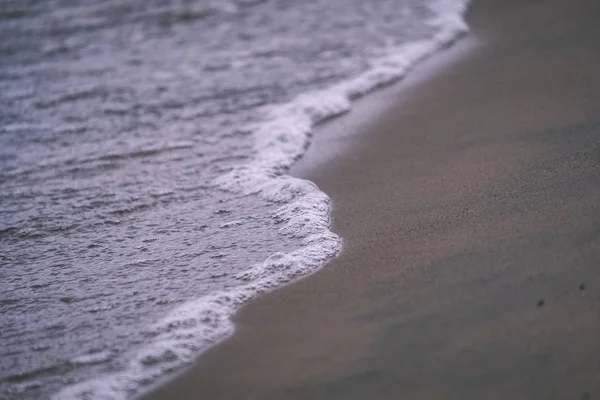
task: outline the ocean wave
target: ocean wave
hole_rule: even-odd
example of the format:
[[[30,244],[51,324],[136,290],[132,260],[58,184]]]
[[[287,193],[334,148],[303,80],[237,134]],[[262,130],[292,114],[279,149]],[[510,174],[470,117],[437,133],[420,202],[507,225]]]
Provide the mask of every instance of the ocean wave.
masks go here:
[[[402,79],[413,66],[435,52],[449,45],[468,30],[463,17],[469,2],[444,0],[435,4],[439,18],[432,22],[437,28],[434,36],[392,48],[383,56],[374,61],[371,68],[360,75],[326,89],[300,95],[289,103],[263,108],[260,112],[263,117],[261,121],[246,128],[255,137],[255,155],[250,162],[236,168],[217,178],[214,183],[225,191],[248,195],[255,195],[279,205],[273,216],[281,234],[301,239],[301,247],[291,252],[273,254],[264,261],[235,276],[242,284],[231,289],[220,291],[178,306],[144,333],[148,340],[144,347],[130,351],[125,357],[129,361],[121,371],[92,379],[64,388],[53,396],[54,400],[96,399],[126,399],[146,391],[159,381],[190,364],[199,354],[228,337],[235,329],[230,317],[248,300],[318,270],[341,250],[342,239],[330,230],[331,218],[330,198],[313,183],[287,175],[289,169],[307,150],[314,125],[351,110],[351,101],[379,88]],[[233,221],[221,225],[226,227],[239,221]]]

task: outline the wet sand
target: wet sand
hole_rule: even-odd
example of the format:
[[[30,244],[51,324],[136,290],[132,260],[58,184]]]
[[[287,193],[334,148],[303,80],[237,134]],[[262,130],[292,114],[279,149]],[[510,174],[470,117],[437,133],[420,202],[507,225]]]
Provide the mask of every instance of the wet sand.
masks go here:
[[[408,79],[360,104],[356,111],[323,127],[294,173],[317,183],[334,200],[334,230],[345,239],[343,253],[318,273],[252,302],[236,316],[237,331],[230,339],[206,353],[190,371],[145,398],[156,399],[600,399],[600,44],[600,6],[593,0],[475,0],[468,18],[472,35],[412,74]]]

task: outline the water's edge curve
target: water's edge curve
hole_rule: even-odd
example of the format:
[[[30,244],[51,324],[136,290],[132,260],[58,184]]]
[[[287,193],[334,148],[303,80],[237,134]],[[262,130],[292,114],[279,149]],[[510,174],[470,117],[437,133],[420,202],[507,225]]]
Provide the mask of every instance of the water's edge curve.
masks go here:
[[[280,234],[300,238],[303,246],[288,254],[276,253],[237,278],[247,283],[230,291],[218,292],[186,303],[174,309],[148,332],[152,341],[129,355],[127,366],[123,371],[91,379],[65,388],[51,397],[55,400],[88,399],[126,399],[142,395],[170,378],[197,359],[200,354],[229,337],[235,330],[230,318],[246,302],[258,296],[318,270],[339,253],[343,240],[330,230],[331,206],[329,197],[312,182],[286,175],[290,168],[308,150],[313,129],[317,124],[350,111],[351,102],[377,89],[401,80],[415,65],[454,42],[468,30],[464,18],[469,0],[440,0],[437,5],[439,18],[436,22],[437,33],[431,38],[408,43],[390,50],[389,54],[374,61],[372,68],[358,76],[327,89],[303,94],[288,103],[263,109],[259,126],[254,126],[256,155],[250,163],[218,178],[215,183],[223,190],[246,195],[256,195],[280,205],[273,218],[278,222]]]

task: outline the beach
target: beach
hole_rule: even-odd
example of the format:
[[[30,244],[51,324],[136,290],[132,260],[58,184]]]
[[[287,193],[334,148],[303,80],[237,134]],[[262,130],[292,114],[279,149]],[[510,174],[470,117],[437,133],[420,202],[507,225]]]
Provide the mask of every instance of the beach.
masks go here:
[[[333,199],[333,230],[345,240],[341,254],[313,275],[254,300],[236,314],[234,336],[203,354],[194,367],[144,399],[596,399],[600,394],[600,106],[599,8],[593,1],[541,0],[516,1],[474,0],[467,19],[472,33],[458,44],[430,60],[398,84],[366,99],[353,113],[320,127],[307,154],[292,171],[293,175],[313,181]]]
[[[244,304],[317,271],[341,252],[343,239],[332,230],[332,203],[330,197],[309,180],[290,175],[290,168],[306,154],[318,126],[352,110],[359,99],[402,79],[422,61],[456,42],[468,30],[464,18],[468,0],[258,0],[149,0],[58,0],[50,2],[8,1],[0,5],[0,301],[0,399],[36,400],[129,399],[138,397],[186,370],[205,352],[233,335],[237,327],[231,319]]]

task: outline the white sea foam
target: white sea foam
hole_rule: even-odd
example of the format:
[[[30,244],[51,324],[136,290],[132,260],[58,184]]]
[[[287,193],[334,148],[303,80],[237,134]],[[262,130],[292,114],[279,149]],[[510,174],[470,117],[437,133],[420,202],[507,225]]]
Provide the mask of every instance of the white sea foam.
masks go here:
[[[381,87],[402,79],[416,63],[451,43],[468,29],[462,17],[468,5],[468,1],[440,0],[438,4],[439,18],[433,22],[439,28],[433,37],[389,49],[388,54],[372,63],[372,68],[358,76],[327,89],[298,96],[289,103],[264,109],[262,122],[248,128],[254,134],[256,155],[252,161],[218,178],[215,183],[224,190],[244,194],[254,194],[280,205],[273,217],[277,220],[280,233],[301,239],[302,246],[293,252],[272,254],[268,259],[235,276],[242,284],[232,289],[212,294],[178,306],[159,322],[147,330],[148,344],[127,354],[128,363],[121,371],[66,387],[54,396],[54,400],[89,399],[126,399],[140,394],[154,383],[193,361],[199,354],[230,335],[235,330],[230,318],[241,305],[260,294],[317,270],[341,250],[341,239],[330,230],[330,200],[314,183],[284,174],[306,150],[310,142],[311,132],[315,125],[329,118],[348,112],[351,107],[351,101]]]

